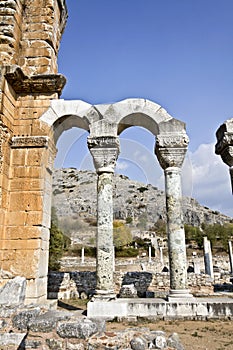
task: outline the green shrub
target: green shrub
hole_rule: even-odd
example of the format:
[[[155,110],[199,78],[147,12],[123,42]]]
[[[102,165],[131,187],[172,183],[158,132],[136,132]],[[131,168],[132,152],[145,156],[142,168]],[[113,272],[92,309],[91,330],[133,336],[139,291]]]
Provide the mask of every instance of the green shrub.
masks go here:
[[[133,222],[133,218],[131,217],[127,217],[126,220],[126,224],[131,224]]]
[[[86,257],[96,257],[96,247],[84,246],[84,252]],[[70,250],[70,254],[74,256],[80,256],[81,258],[81,254],[83,246],[79,245],[74,245]]]
[[[138,250],[132,247],[127,247],[125,248],[116,248],[115,251],[115,256],[118,257],[137,257],[138,253]]]

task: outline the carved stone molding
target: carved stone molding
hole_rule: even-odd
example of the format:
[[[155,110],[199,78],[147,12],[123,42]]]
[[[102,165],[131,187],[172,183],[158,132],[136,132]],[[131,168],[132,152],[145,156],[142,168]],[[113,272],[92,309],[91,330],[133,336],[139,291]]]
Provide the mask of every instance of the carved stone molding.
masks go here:
[[[12,87],[17,94],[42,93],[57,93],[60,95],[64,86],[66,82],[66,78],[61,74],[51,74],[33,75],[29,77],[25,75],[21,69],[17,66],[13,66],[6,70],[5,78]]]
[[[38,148],[44,147],[48,147],[49,143],[49,138],[46,136],[13,136],[11,142],[11,147],[14,148],[27,148],[34,147]]]
[[[102,136],[104,137],[89,137],[87,143],[88,141],[88,146],[93,158],[94,163],[97,173],[109,172],[113,173],[115,168],[116,162],[119,154],[120,146],[118,137],[108,137]]]
[[[189,141],[188,137],[186,134],[182,133],[183,134],[168,134],[158,135],[156,139],[155,154],[156,154],[160,164],[163,169],[165,169],[169,167],[181,167],[183,163],[187,149]]]
[[[2,121],[0,119],[0,173],[2,173],[2,168],[3,166],[4,156],[3,148],[5,141],[6,143],[10,136],[10,134],[8,128],[4,125]]]

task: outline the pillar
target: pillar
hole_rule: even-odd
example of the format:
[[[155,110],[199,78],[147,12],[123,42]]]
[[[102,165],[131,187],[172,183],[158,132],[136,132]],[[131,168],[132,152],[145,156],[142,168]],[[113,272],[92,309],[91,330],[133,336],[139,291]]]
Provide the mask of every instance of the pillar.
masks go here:
[[[230,240],[228,243],[229,250],[229,254],[230,268],[230,272],[232,276],[233,273],[233,258],[232,247],[232,243]]]
[[[81,252],[81,264],[84,264],[85,260],[85,252],[84,247],[82,247]]]
[[[152,262],[151,251],[151,246],[149,246],[148,249],[148,262],[151,263]]]
[[[183,221],[182,204],[181,177],[181,168],[186,153],[188,142],[188,138],[185,133],[181,134],[168,132],[157,136],[155,152],[158,158],[160,164],[164,170],[165,180],[166,205],[167,223],[168,249],[169,255],[170,285],[169,300],[178,300],[178,298],[190,298],[192,296],[187,289],[187,274],[186,251],[184,225]]]
[[[96,238],[97,246],[96,277],[96,289],[94,298],[106,299],[109,300],[115,297],[113,275],[114,252],[113,241],[113,201],[112,197],[113,185],[113,175],[119,151],[119,141],[117,137],[103,136],[105,137],[89,137],[88,142],[88,146],[92,155],[98,178],[97,179],[97,240]]]
[[[213,266],[212,257],[211,245],[209,239],[208,241],[207,237],[204,237],[203,245],[204,247],[204,255],[205,273],[207,274],[212,278],[214,278]]]

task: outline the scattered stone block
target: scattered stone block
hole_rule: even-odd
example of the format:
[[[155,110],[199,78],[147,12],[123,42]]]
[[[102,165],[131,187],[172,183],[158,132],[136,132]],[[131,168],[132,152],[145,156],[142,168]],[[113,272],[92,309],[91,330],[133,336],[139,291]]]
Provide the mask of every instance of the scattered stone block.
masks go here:
[[[167,346],[170,347],[171,347],[177,350],[184,350],[184,348],[181,343],[179,337],[177,333],[172,333],[174,334],[170,335],[167,341]]]
[[[147,348],[147,344],[146,344],[145,340],[140,337],[136,337],[134,338],[130,341],[131,349],[134,350],[145,350]]]
[[[40,308],[38,307],[28,310],[28,309],[21,311],[14,316],[12,320],[12,322],[13,326],[19,330],[27,330],[28,326],[28,323],[34,318],[39,315],[40,311]]]
[[[73,315],[73,314],[69,312],[51,311],[47,312],[47,313],[40,315],[29,322],[28,325],[29,330],[35,332],[40,332],[47,333],[52,331],[56,329],[56,324],[57,326],[58,321],[65,320],[69,320]]]
[[[57,339],[46,339],[46,343],[48,346],[50,350],[60,350],[64,349],[63,342],[61,340]]]
[[[81,318],[76,321],[77,322],[71,321],[73,322],[67,322],[59,323],[57,329],[57,333],[60,337],[65,338],[75,338],[86,339],[98,332],[98,328],[97,323],[85,318]]]
[[[134,284],[125,284],[127,285],[123,285],[120,290],[119,295],[120,298],[136,298],[138,297],[137,293],[137,289],[135,288]]]
[[[17,276],[11,280],[6,283],[0,290],[0,305],[18,305],[23,304],[25,300],[26,284],[26,278]]]
[[[14,345],[18,347],[23,341],[26,336],[26,333],[3,333],[5,334],[0,334],[0,346],[10,346]]]

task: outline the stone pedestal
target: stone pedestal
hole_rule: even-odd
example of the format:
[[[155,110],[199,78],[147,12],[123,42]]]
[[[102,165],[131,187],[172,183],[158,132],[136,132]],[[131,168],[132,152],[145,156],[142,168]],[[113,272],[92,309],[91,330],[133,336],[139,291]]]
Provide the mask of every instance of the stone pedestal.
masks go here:
[[[113,174],[119,151],[119,145],[118,138],[114,137],[90,137],[88,140],[88,145],[94,161],[98,177],[97,184],[97,261],[96,268],[97,278],[97,284],[94,299],[105,299],[109,300],[116,297],[114,290],[113,275],[114,254],[113,237],[113,214],[112,183]]]

